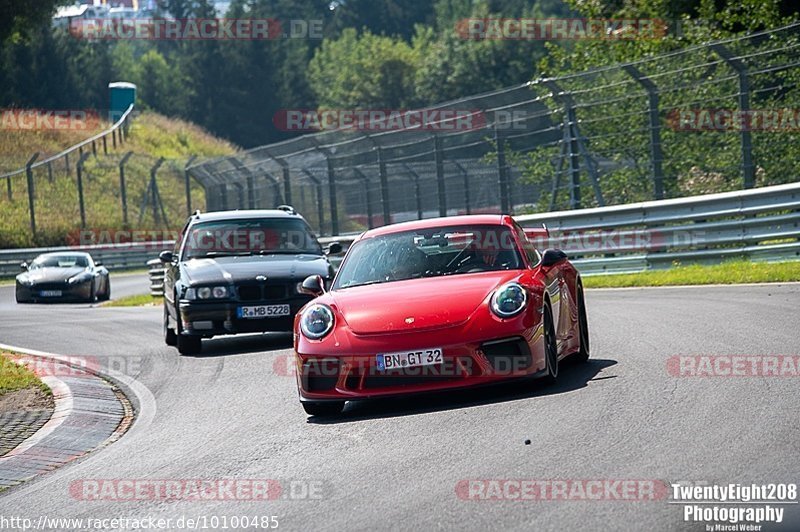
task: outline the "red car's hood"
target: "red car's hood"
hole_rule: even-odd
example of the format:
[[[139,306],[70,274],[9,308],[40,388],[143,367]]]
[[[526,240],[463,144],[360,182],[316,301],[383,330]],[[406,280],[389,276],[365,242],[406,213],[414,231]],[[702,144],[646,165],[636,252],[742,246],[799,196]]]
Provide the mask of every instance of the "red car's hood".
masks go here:
[[[371,334],[447,327],[462,324],[482,305],[486,304],[492,291],[501,284],[518,277],[520,271],[501,271],[475,274],[467,274],[400,281],[336,290],[322,297],[320,302],[329,302],[335,305],[348,325],[355,334]]]

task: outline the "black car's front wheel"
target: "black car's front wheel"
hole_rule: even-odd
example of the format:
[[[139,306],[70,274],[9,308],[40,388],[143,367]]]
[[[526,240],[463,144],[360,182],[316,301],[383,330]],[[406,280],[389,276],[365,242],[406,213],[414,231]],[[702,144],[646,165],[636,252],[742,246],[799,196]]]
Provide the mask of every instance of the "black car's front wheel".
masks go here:
[[[176,308],[177,317],[176,324],[177,331],[176,340],[177,349],[181,355],[192,355],[200,353],[202,346],[202,339],[198,336],[185,335],[181,329],[181,322],[180,311]]]
[[[164,305],[163,326],[163,333],[165,344],[169,346],[176,346],[177,342],[177,336],[174,330],[169,327],[169,320],[168,311],[166,305]]]
[[[345,405],[345,401],[332,401],[330,402],[303,402],[301,403],[306,413],[311,416],[334,416],[342,413]]]

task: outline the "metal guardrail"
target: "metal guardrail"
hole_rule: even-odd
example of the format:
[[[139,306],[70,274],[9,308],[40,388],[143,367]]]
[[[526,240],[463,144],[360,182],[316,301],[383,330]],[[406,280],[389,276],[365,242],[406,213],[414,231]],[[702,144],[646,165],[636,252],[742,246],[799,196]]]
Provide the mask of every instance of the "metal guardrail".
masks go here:
[[[536,242],[538,248],[557,247],[565,250],[583,275],[632,272],[670,267],[675,261],[686,263],[717,263],[730,258],[746,258],[756,261],[800,260],[800,182],[748,190],[591,209],[563,211],[519,216],[515,219],[525,228],[548,226],[550,239]],[[151,274],[151,290],[155,294],[163,288],[163,275],[158,276],[158,263],[152,259],[163,249],[171,249],[174,245],[173,240],[139,245],[93,246],[69,248],[45,248],[6,250],[0,251],[0,277],[18,273],[20,263],[48,251],[82,250],[90,252],[110,269],[129,269],[147,266]],[[346,248],[358,235],[352,234],[319,238],[324,245],[337,240]],[[338,265],[341,257],[334,257],[333,262]]]

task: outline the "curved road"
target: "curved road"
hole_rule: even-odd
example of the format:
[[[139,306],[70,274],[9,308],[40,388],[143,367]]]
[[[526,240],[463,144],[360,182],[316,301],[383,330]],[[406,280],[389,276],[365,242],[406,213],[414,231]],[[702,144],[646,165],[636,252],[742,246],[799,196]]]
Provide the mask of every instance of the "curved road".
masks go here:
[[[616,529],[705,530],[703,523],[684,523],[681,506],[662,499],[653,501],[583,500],[533,501],[464,500],[455,489],[469,479],[648,479],[662,482],[771,483],[800,481],[800,420],[797,377],[675,378],[668,373],[667,360],[674,355],[800,355],[800,284],[759,286],[608,290],[587,291],[593,351],[590,364],[563,366],[559,383],[552,387],[526,383],[441,396],[349,405],[342,417],[322,422],[307,418],[297,402],[294,378],[285,371],[292,340],[287,334],[215,339],[205,343],[202,357],[182,357],[161,342],[161,308],[104,308],[81,305],[15,306],[12,287],[0,287],[0,342],[64,355],[97,356],[136,379],[152,392],[156,402],[143,401],[136,425],[123,439],[83,460],[0,495],[0,517],[103,518],[277,516],[282,530],[456,529],[587,530]],[[276,479],[284,486],[281,498],[270,501],[81,500],[69,487],[85,479]],[[147,290],[145,274],[112,278],[114,296]],[[786,504],[783,524],[762,530],[797,530],[800,525],[800,508]],[[312,486],[320,498],[304,498],[304,486]]]

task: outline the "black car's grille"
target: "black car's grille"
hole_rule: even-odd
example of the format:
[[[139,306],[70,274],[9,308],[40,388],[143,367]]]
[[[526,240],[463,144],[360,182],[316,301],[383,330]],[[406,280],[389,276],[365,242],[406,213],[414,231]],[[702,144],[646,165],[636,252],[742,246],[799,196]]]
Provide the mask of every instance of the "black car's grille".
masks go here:
[[[63,282],[54,282],[38,283],[34,284],[32,288],[38,291],[57,290],[63,290],[71,286],[65,281]]]
[[[238,295],[240,301],[270,301],[287,299],[288,294],[288,288],[286,285],[272,284],[241,284],[236,287]]]

